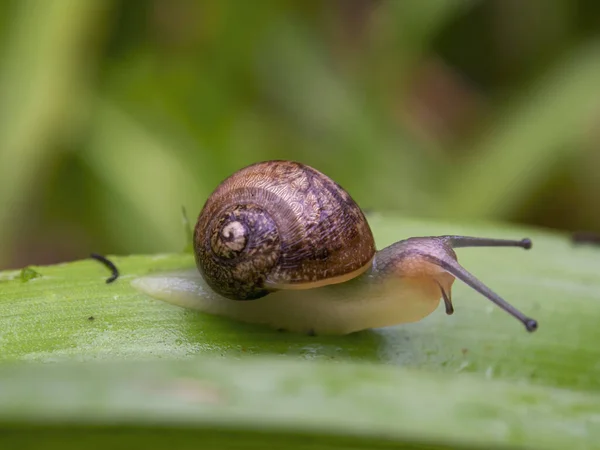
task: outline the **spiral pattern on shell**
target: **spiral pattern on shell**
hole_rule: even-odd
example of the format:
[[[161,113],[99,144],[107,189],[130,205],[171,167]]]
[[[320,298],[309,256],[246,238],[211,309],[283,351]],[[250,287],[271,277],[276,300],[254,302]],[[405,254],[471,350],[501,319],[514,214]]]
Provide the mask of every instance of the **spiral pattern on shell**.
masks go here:
[[[375,254],[375,245],[371,230],[361,210],[347,192],[325,175],[310,167],[296,162],[284,161],[267,161],[249,166],[236,172],[220,184],[205,203],[197,222],[194,234],[194,249],[198,269],[211,288],[225,297],[237,300],[249,300],[259,298],[276,289],[303,289],[343,281],[365,271]]]
[[[211,287],[227,297],[243,300],[256,298],[266,295],[267,291],[259,287],[263,285],[267,275],[279,258],[280,252],[280,240],[276,224],[267,212],[258,206],[242,204],[225,208],[215,219],[208,235],[209,239],[210,249],[203,261],[203,272],[211,274]]]

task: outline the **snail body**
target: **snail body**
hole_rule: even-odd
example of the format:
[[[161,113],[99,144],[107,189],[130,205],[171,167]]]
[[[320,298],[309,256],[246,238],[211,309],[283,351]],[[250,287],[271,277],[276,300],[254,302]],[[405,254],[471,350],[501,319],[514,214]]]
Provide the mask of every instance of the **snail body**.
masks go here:
[[[531,248],[529,239],[512,240],[451,236],[417,237],[399,241],[377,251],[372,231],[361,209],[344,189],[324,174],[309,166],[294,161],[264,161],[241,169],[223,181],[208,198],[198,218],[194,231],[194,252],[197,269],[141,278],[133,282],[138,289],[156,298],[185,307],[246,322],[262,324],[290,331],[315,334],[346,334],[362,330],[418,321],[432,313],[443,299],[447,314],[453,314],[451,287],[457,277],[521,321],[529,332],[537,329],[537,322],[523,315],[459,265],[454,248],[472,246],[507,246]]]

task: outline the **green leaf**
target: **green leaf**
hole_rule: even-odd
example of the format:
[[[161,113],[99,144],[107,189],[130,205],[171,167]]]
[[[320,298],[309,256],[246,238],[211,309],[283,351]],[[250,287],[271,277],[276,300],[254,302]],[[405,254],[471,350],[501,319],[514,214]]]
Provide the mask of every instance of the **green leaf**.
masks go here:
[[[159,448],[210,442],[213,448],[261,447],[266,443],[289,448],[383,448],[401,444],[407,448],[432,445],[454,448],[513,446],[545,449],[590,448],[600,441],[600,355],[598,318],[600,314],[600,251],[593,247],[574,247],[563,237],[536,231],[489,226],[465,227],[454,224],[433,224],[373,214],[370,218],[379,247],[412,235],[461,234],[512,238],[531,237],[535,246],[528,252],[515,249],[459,249],[460,262],[514,305],[539,321],[540,329],[528,335],[522,325],[465,285],[456,283],[453,294],[456,314],[446,317],[442,307],[422,322],[339,337],[314,337],[283,333],[190,311],[143,296],[129,285],[136,276],[194,266],[190,254],[113,257],[123,276],[111,284],[106,284],[107,270],[94,259],[33,269],[41,275],[23,283],[20,270],[0,274],[0,444],[70,448],[143,445]]]

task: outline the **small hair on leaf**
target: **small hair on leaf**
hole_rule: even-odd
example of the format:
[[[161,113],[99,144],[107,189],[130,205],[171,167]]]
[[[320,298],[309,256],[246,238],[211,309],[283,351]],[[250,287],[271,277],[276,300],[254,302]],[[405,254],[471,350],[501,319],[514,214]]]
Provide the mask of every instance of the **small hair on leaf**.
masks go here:
[[[111,276],[105,280],[107,284],[114,282],[119,276],[119,271],[113,262],[104,256],[96,253],[91,253],[90,257],[100,262],[112,272]]]

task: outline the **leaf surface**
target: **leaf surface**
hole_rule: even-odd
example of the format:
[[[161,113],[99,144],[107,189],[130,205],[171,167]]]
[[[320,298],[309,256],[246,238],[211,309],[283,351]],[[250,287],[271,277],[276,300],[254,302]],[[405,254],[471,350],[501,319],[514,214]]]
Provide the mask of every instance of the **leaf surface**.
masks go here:
[[[86,427],[110,427],[96,442],[123,444],[128,439],[149,440],[159,448],[167,448],[174,438],[186,442],[200,436],[220,448],[276,442],[291,448],[377,448],[400,443],[409,447],[432,444],[458,448],[473,446],[525,446],[529,448],[592,448],[600,439],[600,327],[600,251],[593,247],[574,247],[566,238],[543,232],[483,225],[468,227],[412,221],[389,215],[371,215],[370,219],[379,248],[409,236],[451,234],[514,238],[532,237],[534,249],[459,249],[461,263],[511,303],[539,321],[539,330],[529,335],[521,324],[459,281],[454,286],[455,315],[446,316],[442,304],[434,314],[419,323],[368,331],[341,337],[312,337],[279,332],[179,308],[139,294],[129,283],[140,275],[194,266],[190,254],[113,257],[122,274],[114,284],[104,284],[109,274],[97,261],[88,260],[52,266],[0,273],[0,425],[4,430],[0,442],[57,442],[67,434],[73,447],[89,444],[90,434],[77,433]],[[31,425],[39,428],[35,437],[26,431]],[[162,438],[154,437],[159,429],[165,430]]]

